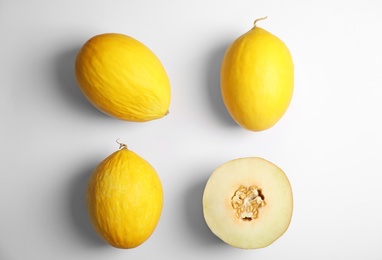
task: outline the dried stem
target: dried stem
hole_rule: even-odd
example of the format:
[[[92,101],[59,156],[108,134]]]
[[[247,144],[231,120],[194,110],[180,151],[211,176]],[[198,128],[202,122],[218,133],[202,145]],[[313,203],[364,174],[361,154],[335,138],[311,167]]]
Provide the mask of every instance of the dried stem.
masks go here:
[[[120,145],[119,149],[127,149],[127,145],[118,141],[121,139],[119,138],[115,141]]]
[[[256,23],[259,21],[267,19],[267,16],[264,17],[260,18],[259,18],[254,21],[254,27],[256,27]]]

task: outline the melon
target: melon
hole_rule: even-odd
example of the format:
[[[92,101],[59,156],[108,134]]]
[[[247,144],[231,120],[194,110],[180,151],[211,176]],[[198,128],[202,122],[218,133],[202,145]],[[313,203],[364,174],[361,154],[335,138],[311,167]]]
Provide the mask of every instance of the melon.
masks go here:
[[[276,165],[264,159],[257,157],[247,157],[233,160],[225,163],[216,169],[212,174],[206,184],[203,196],[203,212],[205,220],[208,226],[215,235],[228,244],[234,247],[245,249],[250,249],[263,248],[269,246],[284,234],[290,225],[293,209],[293,197],[290,183],[285,173]]]

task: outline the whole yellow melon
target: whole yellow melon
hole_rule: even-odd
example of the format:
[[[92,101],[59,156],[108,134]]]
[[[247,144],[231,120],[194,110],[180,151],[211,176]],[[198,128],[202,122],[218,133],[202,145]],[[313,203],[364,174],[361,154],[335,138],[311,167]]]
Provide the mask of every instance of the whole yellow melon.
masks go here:
[[[142,122],[160,118],[168,113],[171,96],[170,83],[166,72],[161,62],[155,54],[141,42],[129,36],[115,33],[105,33],[93,37],[84,44],[77,55],[75,62],[75,72],[77,81],[80,88],[89,101],[96,107],[103,112],[116,118],[129,121]]]
[[[294,87],[294,66],[290,51],[282,40],[269,32],[257,26],[255,21],[254,27],[234,41],[228,48],[224,56],[221,67],[221,91],[223,100],[226,107],[233,119],[241,126],[246,129],[253,131],[259,131],[267,129],[275,125],[285,113],[291,101]]]
[[[146,241],[154,231],[159,221],[163,205],[163,192],[161,182],[154,168],[145,160],[129,149],[122,143],[120,149],[109,156],[100,163],[93,173],[89,181],[87,191],[87,207],[89,216],[92,224],[97,232],[106,242],[115,247],[125,249],[137,247]]]

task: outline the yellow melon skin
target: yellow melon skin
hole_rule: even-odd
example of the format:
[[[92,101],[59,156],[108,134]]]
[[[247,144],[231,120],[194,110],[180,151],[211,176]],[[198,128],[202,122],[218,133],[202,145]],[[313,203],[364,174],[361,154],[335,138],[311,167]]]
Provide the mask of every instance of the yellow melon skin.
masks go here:
[[[292,218],[293,208],[293,195],[290,183],[284,172],[274,164],[264,159],[257,157],[249,157],[232,160],[223,164],[214,171],[207,182],[203,195],[203,212],[206,223],[212,232],[223,241],[231,246],[243,249],[255,249],[267,247],[276,241],[285,233],[289,226]],[[251,220],[244,219],[237,216],[237,209],[233,209],[232,199],[235,195],[235,191],[241,186],[248,187],[255,186],[261,189],[265,205],[258,209],[258,216]],[[242,209],[246,209],[244,211],[248,210],[248,207]]]
[[[255,131],[261,131],[270,128],[276,124],[285,113],[291,101],[294,87],[294,67],[292,58],[288,48],[279,38],[265,30],[255,25],[252,29],[235,40],[228,48],[223,59],[221,67],[221,90],[223,101],[228,111],[234,120],[242,127],[248,130]]]
[[[115,33],[108,33],[98,35],[93,37],[84,44],[77,55],[75,62],[75,72],[77,81],[80,88],[89,101],[101,111],[118,119],[137,122],[143,122],[160,118],[167,114],[169,109],[171,97],[170,81],[164,68],[161,62],[155,54],[141,42],[129,36]]]
[[[122,148],[112,154],[100,163],[93,173],[89,181],[87,191],[87,208],[90,219],[93,226],[97,232],[106,242],[115,247],[125,249],[134,248],[142,244],[149,238],[154,231],[159,221],[163,204],[163,194],[161,182],[154,168],[145,160],[133,152],[125,148]]]

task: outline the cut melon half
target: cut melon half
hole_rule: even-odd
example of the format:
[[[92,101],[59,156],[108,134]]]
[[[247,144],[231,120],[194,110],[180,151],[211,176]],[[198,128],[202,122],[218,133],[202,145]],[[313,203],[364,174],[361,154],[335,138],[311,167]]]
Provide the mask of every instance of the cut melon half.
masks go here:
[[[245,249],[251,249],[262,248],[270,245],[285,233],[289,226],[291,221],[293,209],[293,197],[290,183],[284,172],[274,164],[264,159],[256,157],[248,157],[232,160],[222,165],[213,172],[206,184],[203,196],[203,212],[205,220],[208,226],[215,235],[228,244],[235,247]]]

